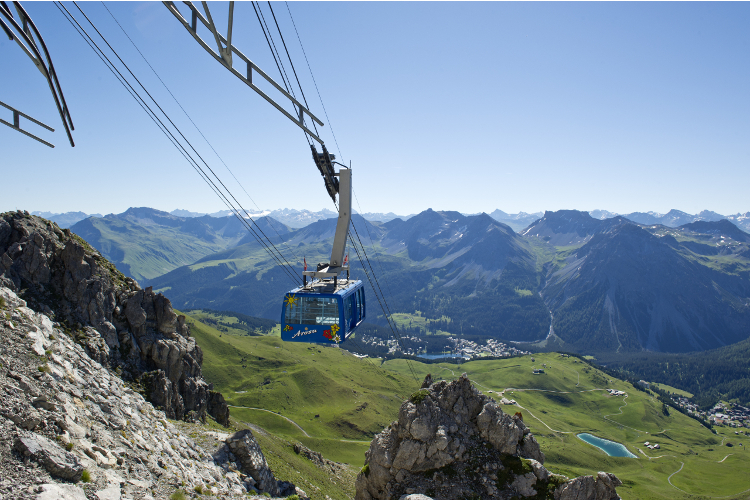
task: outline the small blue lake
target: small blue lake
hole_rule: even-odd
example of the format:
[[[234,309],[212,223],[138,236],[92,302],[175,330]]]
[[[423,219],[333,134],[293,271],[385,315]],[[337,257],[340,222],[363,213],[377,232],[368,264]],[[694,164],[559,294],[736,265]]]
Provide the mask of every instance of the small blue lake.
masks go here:
[[[587,433],[581,433],[576,436],[583,441],[600,449],[610,456],[617,457],[637,458],[637,456],[633,454],[623,445],[619,443],[603,439]]]
[[[442,354],[439,353],[435,354],[419,354],[415,356],[417,357],[427,359],[440,359],[444,358],[457,359],[470,359],[469,357],[453,354]]]

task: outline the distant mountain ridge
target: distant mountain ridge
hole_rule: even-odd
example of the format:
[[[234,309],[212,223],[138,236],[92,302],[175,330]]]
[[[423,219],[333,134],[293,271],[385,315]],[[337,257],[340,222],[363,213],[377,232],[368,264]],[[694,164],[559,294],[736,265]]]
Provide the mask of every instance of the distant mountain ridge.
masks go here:
[[[728,220],[696,220],[676,210],[657,218],[671,224],[687,220],[691,221],[676,227],[659,224],[639,224],[623,216],[607,217],[602,210],[596,219],[586,212],[566,210],[536,214],[493,212],[496,217],[535,218],[519,233],[489,214],[470,215],[429,209],[410,218],[374,223],[354,214],[356,237],[364,244],[379,282],[370,282],[360,268],[353,246],[348,247],[355,277],[386,292],[391,312],[420,313],[446,331],[520,341],[559,340],[567,349],[588,352],[653,350],[658,351],[705,350],[745,339],[750,331],[750,236]],[[72,228],[126,273],[166,293],[178,307],[232,310],[249,315],[276,318],[279,313],[278,297],[296,285],[234,217],[183,217],[147,208],[132,208],[121,214],[87,218]],[[282,253],[296,275],[305,259],[310,266],[328,259],[336,218],[319,219],[301,228],[293,228],[266,216],[255,220]],[[370,303],[373,321],[385,323],[376,300]],[[717,214],[703,212],[702,218],[716,218]],[[648,214],[652,223],[659,214]]]
[[[378,280],[378,286],[384,292],[393,311],[421,311],[428,317],[444,322],[440,328],[451,332],[477,335],[492,331],[490,335],[517,340],[539,340],[545,336],[549,327],[549,315],[539,295],[530,291],[536,287],[535,255],[529,245],[509,227],[485,215],[465,216],[457,212],[442,212],[427,210],[407,220],[394,219],[386,223],[370,222],[357,215],[353,215],[354,226],[367,251]],[[248,243],[203,258],[193,265],[178,268],[149,282],[155,289],[167,291],[177,307],[225,309],[268,318],[277,318],[280,310],[279,298],[295,285],[256,243]],[[289,233],[279,247],[290,255],[297,272],[301,270],[303,257],[311,265],[328,259],[336,221],[328,218]],[[374,292],[370,288],[368,321],[385,323]],[[362,271],[353,248],[349,247],[353,277],[376,287]]]
[[[586,212],[582,212],[575,210],[560,210],[555,212],[545,212],[543,217],[537,220],[521,232],[523,236],[540,238],[546,242],[555,246],[566,246],[577,245],[587,242],[595,235],[606,231],[618,225],[631,223],[622,217],[618,217],[603,219],[595,219]]]
[[[195,217],[180,217],[150,208],[141,207],[129,209],[121,214],[110,214],[102,218],[90,217],[74,224],[71,229],[99,251],[123,273],[143,282],[164,274],[182,265],[191,264],[204,256],[240,244],[245,238],[252,237],[243,223],[234,216],[219,218],[209,216]],[[288,227],[267,217],[255,219],[257,226],[273,241],[280,241],[280,235],[289,231]]]
[[[36,211],[31,214],[36,215],[56,223],[57,223],[60,228],[67,228],[80,221],[89,217],[102,217],[102,214],[87,214],[83,212],[75,212],[57,213]]]
[[[750,231],[750,212],[727,215],[722,215],[705,209],[697,214],[693,215],[677,210],[672,210],[666,214],[654,212],[635,212],[624,215],[598,209],[587,212],[594,218],[602,220],[621,216],[638,223],[648,225],[660,224],[670,227],[676,227],[690,222],[728,220],[745,231]],[[301,228],[315,221],[338,216],[334,211],[326,209],[318,211],[287,209],[250,211],[249,215],[254,218],[268,216],[292,228]],[[509,214],[497,208],[489,214],[492,218],[509,226],[516,232],[521,231],[543,216],[543,212]],[[79,221],[92,216],[102,218],[101,214],[87,214],[83,212],[74,212],[58,213],[37,211],[31,213],[56,222],[62,228],[69,227]],[[219,218],[231,216],[233,212],[226,210],[210,213],[193,212],[185,209],[177,209],[168,213],[179,217],[192,218],[208,216]],[[368,212],[361,214],[366,220],[384,222],[399,218],[406,220],[416,215],[398,215],[394,213]]]
[[[552,332],[570,348],[586,352],[637,351],[642,349],[665,352],[681,352],[711,349],[744,340],[750,331],[750,236],[726,220],[692,222],[673,229],[662,225],[641,226],[622,217],[600,220],[592,218],[588,213],[575,211],[550,212],[522,233],[526,237],[536,238],[548,245],[572,249],[558,251],[556,259],[547,263],[541,294],[553,315]]]

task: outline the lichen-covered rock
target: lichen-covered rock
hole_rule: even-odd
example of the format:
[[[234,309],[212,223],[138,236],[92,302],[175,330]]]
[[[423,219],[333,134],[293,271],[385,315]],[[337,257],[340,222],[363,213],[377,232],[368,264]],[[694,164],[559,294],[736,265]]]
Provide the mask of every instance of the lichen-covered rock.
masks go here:
[[[210,403],[208,386],[201,374],[202,352],[190,334],[184,317],[175,315],[169,300],[161,294],[156,294],[149,288],[142,290],[134,280],[127,278],[82,239],[46,220],[19,211],[0,214],[0,284],[20,294],[32,309],[49,315],[66,326],[93,359],[104,366],[119,370],[125,379],[138,380],[143,374],[150,389],[148,396],[172,419],[204,418],[207,411],[223,423],[228,423],[229,410],[222,398],[214,396]]]
[[[568,482],[566,478],[552,474],[543,466],[544,458],[538,443],[524,423],[521,415],[506,415],[495,401],[479,392],[464,373],[457,381],[433,383],[429,374],[419,390],[401,406],[398,419],[374,438],[366,455],[366,462],[356,481],[356,500],[391,500],[409,498],[431,498],[437,500],[448,500],[458,498],[548,498],[554,496],[555,500],[610,500],[618,498],[614,488],[621,483],[614,475],[600,473],[596,481],[590,476]]]

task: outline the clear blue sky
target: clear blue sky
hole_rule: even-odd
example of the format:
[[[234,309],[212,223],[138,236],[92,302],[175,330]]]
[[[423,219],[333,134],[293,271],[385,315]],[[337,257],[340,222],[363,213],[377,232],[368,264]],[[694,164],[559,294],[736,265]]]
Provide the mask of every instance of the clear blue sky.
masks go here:
[[[725,214],[750,211],[750,5],[746,3],[507,3],[291,2],[291,9],[345,160],[354,166],[354,188],[363,211],[414,213],[428,208],[477,212],[499,208],[507,212],[596,208],[619,212],[679,209],[694,213],[706,208]],[[2,180],[0,209],[118,213],[133,205],[209,212],[225,208],[159,131],[50,2],[26,2],[25,6],[46,39],[74,120],[76,148],[69,148],[45,81],[16,45],[0,36],[0,99],[57,128],[54,134],[38,131],[57,145],[53,151],[0,125]],[[206,54],[160,2],[107,4],[260,208],[332,208],[300,130]],[[140,58],[100,2],[79,4],[222,178],[249,208],[250,202]],[[250,4],[236,3],[234,43],[270,75],[279,77]],[[273,4],[312,110],[327,123],[322,136],[333,153],[337,149],[283,3]],[[220,27],[228,4],[212,3]],[[0,117],[10,121],[10,113],[0,109]]]

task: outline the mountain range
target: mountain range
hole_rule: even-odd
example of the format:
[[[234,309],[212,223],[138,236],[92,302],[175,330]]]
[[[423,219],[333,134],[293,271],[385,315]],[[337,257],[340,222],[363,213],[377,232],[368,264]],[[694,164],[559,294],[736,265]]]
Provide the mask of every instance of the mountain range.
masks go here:
[[[367,248],[366,275],[349,244],[354,277],[365,281],[369,289],[369,322],[387,325],[373,290],[383,291],[390,311],[422,315],[449,333],[494,337],[590,353],[651,351],[680,352],[710,349],[744,340],[750,331],[750,236],[727,219],[691,221],[680,226],[636,223],[624,216],[593,218],[589,213],[570,210],[543,213],[518,233],[496,217],[522,219],[529,214],[464,215],[458,212],[428,210],[407,219],[396,218],[385,222],[369,221],[355,214],[353,236]],[[85,219],[71,228],[129,275],[167,294],[178,308],[207,308],[277,319],[280,310],[279,297],[297,285],[235,217],[182,217],[146,208],[134,208],[118,215]],[[327,260],[336,220],[330,217],[297,229],[265,216],[255,220],[259,228],[281,252],[296,275],[305,259],[310,266]],[[661,219],[671,224],[681,221],[674,210]]]
[[[694,215],[673,209],[665,215],[655,212],[635,212],[622,216],[631,221],[646,225],[657,224],[673,227],[696,221],[715,221],[726,219],[746,231],[750,231],[750,212],[725,215],[706,210]],[[248,214],[253,217],[269,216],[290,227],[297,228],[303,227],[315,221],[338,216],[335,212],[325,209],[319,211],[285,209],[257,211],[252,211]],[[542,216],[543,212],[510,214],[497,209],[488,215],[509,226],[517,232],[525,228]],[[31,214],[40,216],[57,223],[62,228],[66,228],[88,217],[103,217],[99,214],[87,214],[83,212],[73,212],[59,213],[35,211]],[[209,216],[218,218],[232,216],[232,211],[226,210],[210,213],[192,212],[181,208],[169,212],[173,216],[188,218]],[[360,214],[366,219],[372,221],[387,222],[396,218],[406,220],[414,215],[399,215],[392,213],[368,212]],[[598,209],[587,212],[595,219],[605,219],[616,217],[621,214]]]
[[[734,343],[747,338],[750,326],[750,261],[748,257],[750,237],[728,221],[691,223],[673,229],[665,226],[640,226],[620,217],[599,221],[582,212],[562,211],[549,213],[523,233],[541,239],[551,246],[557,242],[566,245],[546,265],[545,282],[540,291],[554,318],[552,324],[554,335],[576,350],[591,352],[641,350],[677,352],[704,350]]]

